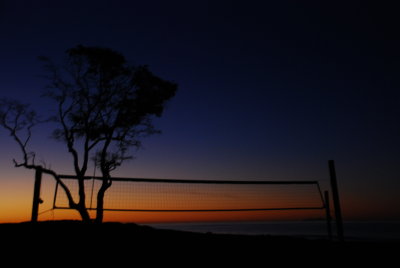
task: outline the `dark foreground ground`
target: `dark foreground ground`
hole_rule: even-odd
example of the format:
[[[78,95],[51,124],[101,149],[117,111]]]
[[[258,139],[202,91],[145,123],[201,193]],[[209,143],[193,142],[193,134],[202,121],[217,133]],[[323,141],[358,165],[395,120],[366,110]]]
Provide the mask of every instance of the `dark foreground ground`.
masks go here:
[[[277,264],[307,264],[311,266],[338,264],[344,265],[350,262],[359,264],[384,264],[399,259],[399,241],[383,242],[347,242],[343,243],[324,240],[310,240],[303,238],[271,236],[228,235],[216,234],[207,234],[155,229],[150,227],[133,224],[111,223],[97,224],[85,224],[73,221],[8,224],[0,224],[1,246],[1,256],[6,258],[16,255],[12,260],[19,262],[33,261],[35,265],[55,261],[57,266],[68,262],[104,266],[112,262],[114,267],[118,267],[117,263],[133,264],[129,266],[141,267],[165,265],[172,265],[190,267],[208,266],[212,264],[221,264],[225,267],[232,265],[249,267],[268,266],[273,263]]]

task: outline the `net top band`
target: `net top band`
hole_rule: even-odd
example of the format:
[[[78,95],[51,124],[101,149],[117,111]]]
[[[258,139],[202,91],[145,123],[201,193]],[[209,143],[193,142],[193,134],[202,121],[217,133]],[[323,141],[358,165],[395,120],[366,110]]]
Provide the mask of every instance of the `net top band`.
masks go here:
[[[254,180],[200,180],[178,179],[169,179],[147,178],[132,178],[116,177],[112,177],[111,180],[116,181],[132,181],[137,182],[170,183],[180,183],[203,184],[318,184],[318,181],[314,180]],[[59,179],[77,179],[77,176],[73,175],[59,175]],[[98,180],[103,180],[103,177],[84,176],[84,179],[87,180],[93,179]]]

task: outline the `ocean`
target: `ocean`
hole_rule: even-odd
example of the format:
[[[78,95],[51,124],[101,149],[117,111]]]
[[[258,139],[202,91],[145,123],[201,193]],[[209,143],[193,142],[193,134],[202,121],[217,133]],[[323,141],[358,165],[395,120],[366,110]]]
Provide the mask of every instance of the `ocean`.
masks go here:
[[[178,230],[204,233],[229,234],[262,235],[295,236],[310,238],[328,238],[327,225],[325,221],[272,221],[268,222],[221,222],[189,223],[177,223],[147,224],[153,227],[163,229]],[[400,221],[349,221],[344,223],[344,235],[346,240],[357,241],[379,241],[396,240],[400,241]],[[334,223],[332,221],[332,227],[333,235],[336,235]]]

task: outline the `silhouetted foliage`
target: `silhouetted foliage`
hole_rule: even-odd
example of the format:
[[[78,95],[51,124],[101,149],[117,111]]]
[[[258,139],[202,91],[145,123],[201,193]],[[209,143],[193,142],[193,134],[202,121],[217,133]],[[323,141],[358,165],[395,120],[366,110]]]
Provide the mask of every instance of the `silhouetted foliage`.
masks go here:
[[[90,220],[85,204],[84,177],[87,171],[90,160],[94,160],[96,167],[100,169],[103,178],[102,183],[97,195],[97,210],[96,221],[101,222],[103,218],[103,200],[105,192],[112,184],[111,172],[117,168],[125,161],[132,158],[131,149],[141,145],[141,138],[159,132],[152,124],[152,118],[161,116],[164,110],[165,103],[174,96],[177,89],[176,84],[158,77],[151,72],[147,66],[133,66],[128,64],[123,55],[108,48],[88,47],[79,45],[66,51],[67,56],[64,65],[56,65],[49,59],[45,57],[38,57],[44,64],[48,86],[45,96],[50,97],[57,105],[57,113],[49,119],[60,126],[53,131],[53,137],[66,144],[69,152],[73,158],[73,166],[79,183],[79,201],[75,202],[69,193],[67,194],[71,208],[77,209],[85,222]],[[33,168],[38,165],[29,162],[29,153],[25,150],[30,137],[30,128],[35,124],[29,125],[29,121],[16,121],[15,113],[10,113],[12,105],[6,104],[1,117],[10,119],[1,119],[0,123],[10,131],[19,144],[24,154],[24,162],[18,166]],[[19,139],[16,129],[27,129],[29,134],[26,142]],[[23,112],[24,116],[28,118],[29,112]],[[5,123],[14,120],[14,125]],[[19,108],[14,110],[18,112]]]
[[[32,133],[32,129],[39,121],[36,112],[30,108],[28,104],[23,104],[14,100],[0,99],[0,125],[4,127],[7,130],[17,143],[22,151],[24,160],[23,163],[35,163],[35,156],[34,152],[27,151],[27,145],[31,139]],[[14,165],[19,166],[23,164],[19,163],[14,159]]]

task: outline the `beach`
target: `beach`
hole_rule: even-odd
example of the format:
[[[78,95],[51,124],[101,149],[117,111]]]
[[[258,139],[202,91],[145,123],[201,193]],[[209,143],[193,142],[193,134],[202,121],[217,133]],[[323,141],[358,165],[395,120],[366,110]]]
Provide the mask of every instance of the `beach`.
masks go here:
[[[260,235],[216,234],[160,229],[144,225],[118,223],[86,224],[76,221],[49,222],[6,224],[0,224],[0,231],[3,245],[7,245],[3,253],[22,252],[42,257],[46,256],[60,260],[70,261],[77,260],[80,255],[81,261],[93,263],[131,261],[162,262],[166,264],[171,263],[189,262],[188,268],[194,264],[205,263],[215,261],[233,264],[240,262],[254,263],[261,262],[302,263],[317,264],[324,260],[332,263],[353,260],[364,262],[388,261],[393,257],[393,251],[399,247],[399,240],[374,242],[346,242],[332,241],[325,239],[309,239],[300,237],[284,236]]]

